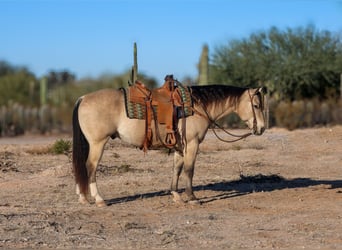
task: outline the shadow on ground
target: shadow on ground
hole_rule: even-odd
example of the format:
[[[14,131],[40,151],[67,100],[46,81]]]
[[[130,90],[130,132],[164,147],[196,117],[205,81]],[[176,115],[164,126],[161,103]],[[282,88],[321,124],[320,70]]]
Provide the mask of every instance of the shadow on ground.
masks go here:
[[[222,193],[208,197],[202,197],[200,202],[206,203],[221,199],[226,199],[255,192],[271,192],[277,190],[299,188],[303,188],[320,185],[329,185],[331,190],[332,189],[342,188],[342,180],[316,180],[308,178],[304,178],[286,179],[279,175],[267,175],[260,174],[249,176],[240,175],[240,180],[228,181],[224,181],[196,186],[193,188],[194,192],[204,190],[216,191]],[[140,199],[146,199],[161,196],[169,195],[171,191],[162,191],[143,193],[130,196],[115,198],[106,201],[107,205],[111,205],[125,202],[134,201]],[[184,192],[184,188],[178,191],[180,192]]]

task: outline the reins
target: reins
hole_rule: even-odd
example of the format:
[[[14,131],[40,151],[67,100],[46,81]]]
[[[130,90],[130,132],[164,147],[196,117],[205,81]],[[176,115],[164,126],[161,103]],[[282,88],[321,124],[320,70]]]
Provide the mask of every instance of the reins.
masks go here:
[[[212,127],[213,132],[217,138],[218,139],[223,142],[230,143],[232,143],[243,139],[249,137],[247,136],[251,136],[253,134],[251,132],[240,135],[237,135],[232,133],[228,131],[216,122],[216,120],[211,119],[206,108],[203,103],[199,100],[198,102],[201,106],[203,110],[205,113],[205,115],[193,108],[194,112],[198,114],[203,117],[209,121],[210,125],[214,125],[213,129]],[[215,130],[215,128],[218,128],[227,134],[233,137],[236,137],[237,139],[228,140],[220,137]],[[255,130],[257,125],[255,110],[254,109],[252,99],[253,98],[251,94],[250,95],[250,91],[248,88],[248,92],[251,102],[253,114],[253,130]]]
[[[251,132],[241,135],[236,135],[231,133],[215,122],[213,124],[227,134],[234,137],[237,137],[237,139],[229,140],[224,139],[220,137],[219,136],[216,132],[215,130],[215,126],[212,130],[215,135],[220,141],[228,143],[232,143],[243,139],[253,134]]]
[[[209,121],[210,125],[214,125],[214,127],[212,127],[213,132],[217,138],[218,139],[223,142],[230,143],[232,143],[243,139],[253,134],[249,132],[245,134],[239,135],[234,134],[228,131],[216,122],[215,120],[211,119],[207,111],[204,107],[205,106],[201,105],[206,115],[204,115],[200,112],[197,110],[193,108],[194,112],[198,114],[203,117]],[[215,128],[218,128],[227,134],[233,137],[237,137],[237,139],[228,140],[220,137],[215,130]]]

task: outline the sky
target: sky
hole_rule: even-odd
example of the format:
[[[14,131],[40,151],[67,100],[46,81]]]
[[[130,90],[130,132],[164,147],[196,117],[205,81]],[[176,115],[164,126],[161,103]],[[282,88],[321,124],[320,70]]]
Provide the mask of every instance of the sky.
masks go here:
[[[161,84],[165,75],[172,74],[180,80],[186,77],[196,78],[198,74],[197,66],[203,45],[207,44],[209,48],[209,56],[213,54],[216,48],[225,44],[234,39],[248,38],[251,33],[268,30],[273,26],[281,29],[303,27],[313,23],[318,30],[327,30],[342,35],[342,0],[208,0],[17,0],[0,0],[0,60],[4,60],[15,66],[25,66],[39,78],[51,71],[67,70],[76,75],[77,79],[88,77],[96,78],[104,74],[120,74],[130,69],[133,63],[133,43],[137,42],[138,52],[138,71],[156,79]]]

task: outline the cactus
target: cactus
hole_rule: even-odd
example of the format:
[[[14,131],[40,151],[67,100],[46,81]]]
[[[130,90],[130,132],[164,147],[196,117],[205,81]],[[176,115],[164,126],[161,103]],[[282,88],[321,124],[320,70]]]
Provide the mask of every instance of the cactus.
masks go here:
[[[15,135],[24,134],[25,128],[25,123],[24,110],[23,106],[18,103],[14,103],[16,104],[13,107],[14,116],[13,118],[13,122],[15,130]]]
[[[133,67],[134,71],[134,83],[137,79],[138,70],[137,57],[137,45],[138,44],[134,43],[134,67],[133,65],[134,69]]]
[[[33,130],[33,132],[38,132],[39,130],[40,119],[39,118],[39,111],[37,107],[35,107],[31,109],[31,118],[33,122],[33,124],[31,130]]]
[[[342,72],[340,75],[340,100],[342,100]]]
[[[46,104],[47,96],[47,78],[45,77],[43,77],[40,82],[40,105],[42,106]]]
[[[199,85],[203,85],[208,84],[209,80],[209,64],[208,49],[208,45],[204,45],[202,51],[199,64],[198,66],[199,72]]]
[[[52,127],[51,120],[52,120],[51,115],[51,110],[49,106],[48,105],[44,105],[40,107],[39,113],[40,127],[39,125],[40,131],[43,135],[44,134],[48,132],[51,132],[51,125]]]
[[[303,100],[296,100],[291,103],[291,109],[290,122],[289,126],[290,130],[297,129],[295,128],[300,128],[304,126],[305,108],[305,104]]]
[[[134,63],[132,67],[131,75],[131,79],[128,81],[129,85],[130,85],[134,84],[137,79],[138,72],[137,57],[137,46],[135,42],[134,44],[134,48],[133,55]]]
[[[320,108],[320,124],[322,124],[326,125],[330,123],[331,121],[331,117],[329,104],[325,101],[321,103]]]
[[[276,125],[278,126],[287,128],[288,126],[288,120],[290,116],[290,111],[289,113],[290,108],[290,104],[289,103],[284,101],[280,101],[276,108],[275,109],[275,117]]]
[[[337,123],[342,124],[342,99],[341,97],[339,101],[338,101],[336,106],[334,110],[334,121]],[[342,93],[341,94],[342,96]]]
[[[312,100],[307,100],[305,104],[305,113],[303,121],[305,127],[311,127],[313,126],[313,122],[314,110],[314,104]]]
[[[6,108],[5,106],[1,106],[0,109],[0,137],[5,135],[5,120],[6,112]]]

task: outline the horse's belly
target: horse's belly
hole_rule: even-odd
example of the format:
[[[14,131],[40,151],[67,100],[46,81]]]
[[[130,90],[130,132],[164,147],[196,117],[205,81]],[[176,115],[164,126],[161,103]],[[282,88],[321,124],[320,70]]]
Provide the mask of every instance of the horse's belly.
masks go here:
[[[126,143],[140,147],[144,144],[144,142],[146,135],[146,127],[145,120],[142,120],[132,119],[127,118],[124,123],[121,124],[118,129],[118,134],[120,139]],[[151,148],[159,148],[164,145],[160,142],[159,135],[160,137],[161,138],[165,138],[166,134],[165,133],[165,126],[161,125],[158,128],[158,133],[156,130],[154,124],[151,124],[152,141],[150,147]]]
[[[119,138],[123,141],[130,144],[137,146],[141,146],[142,145],[145,138],[145,120],[129,119],[127,117],[126,121],[119,126],[118,129]]]

